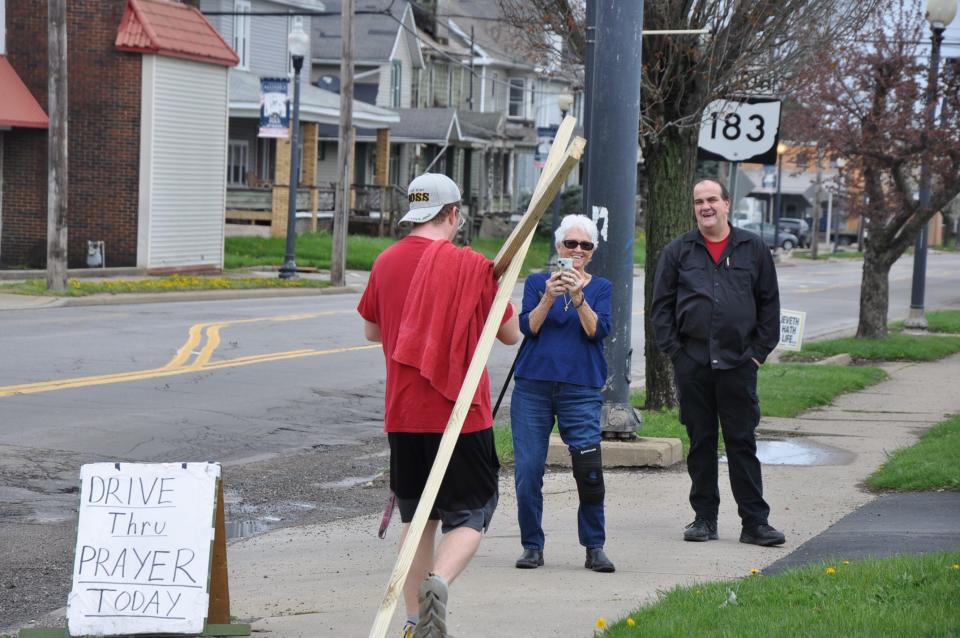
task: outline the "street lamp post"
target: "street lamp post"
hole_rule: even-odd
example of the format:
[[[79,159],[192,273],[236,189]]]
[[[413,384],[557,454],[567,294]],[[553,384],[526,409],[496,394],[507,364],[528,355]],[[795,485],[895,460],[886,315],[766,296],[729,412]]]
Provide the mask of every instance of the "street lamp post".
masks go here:
[[[782,177],[782,159],[787,149],[786,144],[779,143],[777,147],[777,169],[778,167],[777,180],[776,203],[774,214],[774,254],[778,256],[780,251],[779,238],[779,223],[782,212],[782,189],[781,185]]]
[[[569,111],[573,103],[574,99],[573,95],[566,93],[558,94],[556,100],[561,113],[561,123]],[[563,190],[562,184],[561,189],[556,195],[552,205],[552,231],[555,232],[559,226],[560,220],[561,198]],[[550,246],[550,250],[548,260],[548,267],[553,267],[556,262],[556,248],[554,239],[551,233]]]
[[[926,91],[924,125],[921,135],[921,146],[926,148],[929,132],[934,126],[938,87],[938,80],[941,45],[945,28],[953,21],[957,11],[957,0],[928,0],[926,18],[931,27],[931,54]],[[910,312],[904,326],[917,330],[926,330],[928,326],[925,316],[924,306],[927,247],[927,222],[920,227],[915,243]],[[931,170],[928,157],[924,156],[921,166],[919,190],[919,210],[922,215],[930,205],[931,189]]]
[[[279,276],[282,280],[296,277],[295,251],[296,233],[296,212],[297,190],[299,183],[299,130],[300,74],[305,56],[309,54],[309,38],[303,29],[302,18],[298,16],[294,18],[293,26],[288,36],[288,47],[294,69],[293,84],[293,115],[291,125],[291,149],[288,208],[286,251],[284,262],[279,272]]]

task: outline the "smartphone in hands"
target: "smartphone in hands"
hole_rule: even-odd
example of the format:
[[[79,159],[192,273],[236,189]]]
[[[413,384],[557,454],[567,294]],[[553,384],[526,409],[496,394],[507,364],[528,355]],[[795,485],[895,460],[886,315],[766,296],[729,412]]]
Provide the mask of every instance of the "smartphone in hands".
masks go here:
[[[557,270],[571,270],[573,267],[573,259],[569,258],[559,257],[557,260]]]

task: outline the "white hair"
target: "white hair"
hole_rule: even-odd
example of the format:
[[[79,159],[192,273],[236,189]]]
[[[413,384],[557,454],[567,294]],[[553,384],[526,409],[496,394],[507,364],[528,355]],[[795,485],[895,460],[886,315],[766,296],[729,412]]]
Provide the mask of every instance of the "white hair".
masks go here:
[[[579,214],[572,214],[563,217],[560,224],[555,233],[555,242],[558,247],[562,243],[570,231],[577,228],[587,233],[594,244],[598,244],[598,230],[594,221],[589,217]]]

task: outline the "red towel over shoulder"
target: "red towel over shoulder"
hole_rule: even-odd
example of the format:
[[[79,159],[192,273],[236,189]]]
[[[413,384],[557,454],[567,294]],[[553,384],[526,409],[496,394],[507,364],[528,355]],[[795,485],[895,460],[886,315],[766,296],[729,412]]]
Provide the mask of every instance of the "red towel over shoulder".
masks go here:
[[[452,402],[457,398],[496,292],[492,261],[468,248],[459,248],[447,241],[433,241],[421,258],[404,304],[399,332],[392,358],[398,363],[417,368],[435,390]],[[471,404],[480,404],[476,393]]]

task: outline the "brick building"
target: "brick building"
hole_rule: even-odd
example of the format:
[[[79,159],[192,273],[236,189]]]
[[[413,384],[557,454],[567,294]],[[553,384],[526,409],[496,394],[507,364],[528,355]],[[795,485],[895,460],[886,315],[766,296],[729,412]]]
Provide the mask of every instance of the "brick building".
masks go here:
[[[68,79],[68,250],[70,267],[86,266],[87,240],[104,240],[107,266],[140,266],[153,271],[219,269],[222,265],[228,89],[227,70],[237,62],[236,55],[196,9],[172,0],[71,0],[67,3]],[[47,133],[38,120],[31,129],[10,121],[7,100],[0,100],[0,265],[7,267],[41,267],[45,266],[47,205]],[[33,0],[0,0],[0,53],[38,105],[47,105],[47,3]],[[7,94],[14,82],[0,72],[0,94]]]

